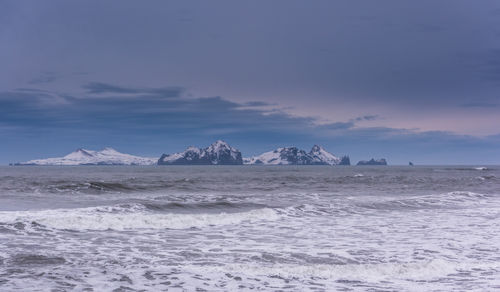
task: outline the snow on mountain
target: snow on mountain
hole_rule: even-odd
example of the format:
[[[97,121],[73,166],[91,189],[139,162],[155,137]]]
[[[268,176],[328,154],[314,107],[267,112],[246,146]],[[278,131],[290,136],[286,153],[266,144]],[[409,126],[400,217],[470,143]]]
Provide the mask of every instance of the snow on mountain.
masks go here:
[[[309,154],[313,157],[313,161],[319,163],[319,164],[324,163],[328,164],[329,165],[338,165],[341,161],[341,159],[326,151],[323,147],[316,145],[314,145],[311,150]]]
[[[158,161],[158,165],[238,165],[243,164],[241,152],[237,149],[230,146],[225,142],[220,139],[208,147],[203,149],[191,146],[186,149],[185,151],[168,155],[169,154],[163,154]]]
[[[244,158],[243,160],[244,164],[264,164],[275,165],[288,164],[288,161],[282,161],[281,156],[280,158],[280,153],[283,148],[279,148],[273,151],[263,153],[260,155],[248,158]]]
[[[296,147],[289,147],[279,148],[273,151],[267,152],[257,156],[243,159],[245,164],[254,164],[277,165],[331,165],[348,164],[348,158],[343,157],[342,159],[337,157],[330,153],[320,146],[314,145],[309,153]]]
[[[285,147],[283,148],[279,148],[273,151],[263,153],[263,154],[250,158],[246,158],[245,161],[246,164],[259,164],[278,165],[297,164],[301,165],[306,164],[310,164],[311,157],[303,150],[301,150],[296,147]]]
[[[32,160],[25,162],[15,164],[17,165],[152,165],[156,163],[156,158],[147,158],[121,153],[109,147],[100,151],[96,151],[83,149],[79,149],[63,157]]]
[[[350,165],[349,157],[347,156],[340,158],[330,153],[320,146],[314,145],[309,153],[296,147],[287,147],[279,148],[273,151],[263,153],[257,156],[243,159],[240,151],[220,139],[206,148],[188,147],[185,151],[172,154],[163,154],[159,159],[142,157],[121,153],[111,148],[106,148],[100,151],[96,151],[84,149],[79,149],[63,157],[32,160],[25,162],[13,164],[16,165],[156,165],[230,165],[253,164],[278,165]]]

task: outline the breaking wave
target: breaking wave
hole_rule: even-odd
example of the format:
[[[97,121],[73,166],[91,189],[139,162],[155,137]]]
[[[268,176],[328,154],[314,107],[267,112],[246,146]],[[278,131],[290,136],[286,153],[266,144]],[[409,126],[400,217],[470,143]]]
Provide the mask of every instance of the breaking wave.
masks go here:
[[[480,204],[485,199],[492,196],[492,195],[483,194],[465,191],[454,191],[446,193],[434,195],[416,196],[408,198],[392,200],[363,203],[357,204],[358,206],[371,209],[387,209],[391,210],[408,209],[420,209],[443,208],[449,208],[466,207],[472,205]]]
[[[7,224],[13,226],[37,226],[41,226],[49,228],[75,230],[79,231],[84,230],[109,230],[146,229],[176,229],[199,228],[210,226],[238,224],[245,222],[254,223],[262,221],[276,220],[280,218],[278,212],[271,208],[267,208],[253,209],[248,211],[228,213],[224,212],[216,213],[185,214],[173,213],[152,213],[147,211],[150,207],[140,204],[125,205],[70,209],[58,209],[34,211],[18,211],[14,212],[10,211],[0,212],[0,224],[4,226]]]
[[[155,202],[150,201],[148,202],[140,203],[147,209],[153,211],[167,211],[192,212],[198,210],[202,210],[206,212],[215,212],[219,211],[226,212],[234,212],[242,210],[249,210],[256,209],[265,208],[268,206],[261,204],[246,202],[233,202],[225,201],[203,202],[195,202],[191,203],[179,202],[171,202],[167,203]]]
[[[329,265],[322,264],[310,265],[277,264],[268,266],[258,265],[235,264],[216,267],[208,267],[190,266],[189,269],[197,270],[201,274],[209,272],[222,273],[229,271],[236,275],[244,275],[247,277],[259,277],[263,276],[272,277],[278,277],[282,279],[331,279],[341,281],[358,281],[377,282],[386,279],[402,279],[427,280],[439,278],[455,272],[464,266],[459,264],[443,260],[435,260],[406,263],[388,263],[366,264],[351,264]]]

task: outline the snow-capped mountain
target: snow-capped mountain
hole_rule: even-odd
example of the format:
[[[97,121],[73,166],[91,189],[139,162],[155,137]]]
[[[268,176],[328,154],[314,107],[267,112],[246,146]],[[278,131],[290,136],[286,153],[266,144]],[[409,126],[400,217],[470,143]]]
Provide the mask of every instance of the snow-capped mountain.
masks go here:
[[[220,139],[208,147],[203,149],[191,146],[186,149],[185,151],[168,155],[167,154],[163,154],[158,161],[158,165],[239,165],[243,164],[241,152],[237,149],[230,146],[225,142]]]
[[[156,158],[150,158],[142,157],[121,153],[109,147],[100,151],[96,151],[83,149],[79,149],[63,157],[55,158],[41,159],[26,161],[28,162],[17,163],[14,165],[152,165],[156,164]]]
[[[344,156],[340,158],[330,153],[320,146],[316,145],[312,147],[311,151],[307,152],[296,147],[287,147],[281,148],[250,158],[242,158],[241,152],[237,149],[232,147],[222,140],[219,140],[205,148],[188,147],[185,151],[172,154],[163,154],[159,159],[153,158],[142,157],[121,153],[111,148],[106,148],[100,151],[96,151],[83,149],[79,149],[63,157],[32,160],[26,162],[16,163],[12,165],[157,165],[230,165],[253,164],[276,165],[350,165],[350,161],[348,156]]]
[[[314,145],[309,153],[296,147],[289,147],[279,148],[273,151],[263,153],[263,154],[253,157],[244,159],[244,164],[255,164],[278,165],[287,165],[285,164],[294,165],[349,165],[350,163],[348,157],[339,158],[328,152],[320,146]]]

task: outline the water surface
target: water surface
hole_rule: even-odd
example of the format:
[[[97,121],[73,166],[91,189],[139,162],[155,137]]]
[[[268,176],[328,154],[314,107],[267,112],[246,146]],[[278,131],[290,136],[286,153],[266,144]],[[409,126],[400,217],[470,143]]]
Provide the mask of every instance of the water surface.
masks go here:
[[[500,167],[477,168],[473,166],[419,167],[247,166],[185,166],[151,167],[86,166],[82,167],[0,167],[0,291],[160,291],[216,291],[255,290],[316,291],[334,290],[357,291],[450,291],[491,291],[500,289]]]

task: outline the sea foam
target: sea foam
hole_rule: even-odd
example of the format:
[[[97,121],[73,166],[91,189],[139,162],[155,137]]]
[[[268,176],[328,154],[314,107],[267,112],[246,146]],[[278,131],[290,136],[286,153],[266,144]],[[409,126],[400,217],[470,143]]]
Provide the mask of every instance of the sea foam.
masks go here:
[[[72,209],[60,209],[33,211],[0,212],[0,223],[14,224],[18,222],[27,223],[35,223],[47,227],[57,229],[86,230],[105,230],[150,229],[183,229],[195,227],[199,228],[214,225],[225,225],[238,224],[244,222],[256,222],[264,220],[276,220],[280,218],[277,212],[270,208],[264,208],[235,213],[199,214],[181,214],[169,213],[165,214],[149,213],[142,210],[141,206],[133,205],[132,207],[126,208],[118,206],[84,208]]]

